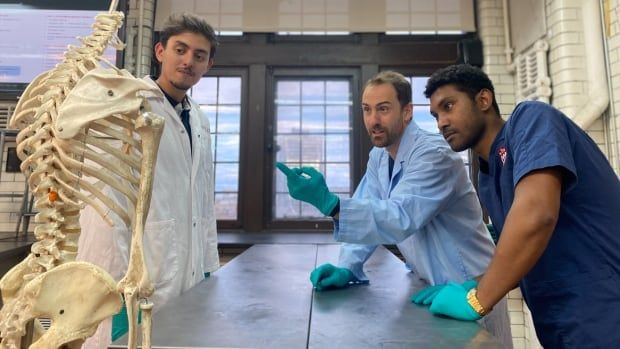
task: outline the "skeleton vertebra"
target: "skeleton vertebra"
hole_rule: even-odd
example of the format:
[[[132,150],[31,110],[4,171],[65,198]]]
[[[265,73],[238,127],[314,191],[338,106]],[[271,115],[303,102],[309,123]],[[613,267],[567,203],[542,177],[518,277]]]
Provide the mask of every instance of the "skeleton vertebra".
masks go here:
[[[163,118],[151,113],[143,93],[162,93],[123,70],[117,69],[103,59],[101,54],[111,41],[119,43],[115,33],[122,24],[123,13],[113,11],[117,6],[114,0],[109,13],[97,15],[93,34],[83,39],[81,48],[70,46],[63,61],[53,69],[38,76],[25,90],[16,108],[10,125],[21,130],[17,138],[17,151],[39,212],[35,219],[39,224],[35,229],[36,242],[27,258],[7,273],[0,281],[0,288],[4,305],[0,312],[0,348],[19,348],[28,321],[40,317],[52,318],[52,327],[29,348],[57,348],[61,346],[78,348],[86,338],[92,335],[100,321],[118,312],[122,304],[120,293],[124,294],[130,320],[129,347],[136,348],[137,302],[148,298],[154,291],[145,265],[142,244],[143,230],[149,207],[156,156],[163,127]],[[86,203],[91,205],[112,225],[106,211],[111,211],[133,230],[128,273],[117,285],[104,270],[91,264],[75,261],[79,232],[79,213]],[[104,184],[121,193],[127,198],[129,210],[125,210],[102,192]],[[150,311],[145,311],[146,323],[150,325]],[[151,309],[147,303],[143,309]]]

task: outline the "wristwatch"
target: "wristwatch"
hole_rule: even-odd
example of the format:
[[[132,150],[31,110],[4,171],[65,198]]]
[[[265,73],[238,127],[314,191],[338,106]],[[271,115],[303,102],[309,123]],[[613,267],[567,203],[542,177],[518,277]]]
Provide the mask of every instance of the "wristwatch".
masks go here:
[[[466,298],[468,303],[481,317],[486,315],[487,313],[488,315],[489,310],[485,309],[480,303],[477,297],[477,288],[472,288],[472,289],[468,291]]]

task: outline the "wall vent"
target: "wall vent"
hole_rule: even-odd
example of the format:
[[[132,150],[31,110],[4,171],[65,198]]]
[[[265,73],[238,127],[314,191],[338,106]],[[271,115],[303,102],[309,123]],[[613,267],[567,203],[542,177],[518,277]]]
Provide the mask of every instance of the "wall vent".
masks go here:
[[[537,100],[542,102],[549,103],[549,99],[552,93],[551,86],[551,80],[548,74],[548,66],[547,53],[549,46],[545,40],[538,40],[533,46],[516,57],[514,63],[516,69],[517,87],[517,102],[528,100]]]
[[[16,103],[4,102],[0,101],[0,129],[4,129],[8,128],[8,122],[14,111],[16,106]]]

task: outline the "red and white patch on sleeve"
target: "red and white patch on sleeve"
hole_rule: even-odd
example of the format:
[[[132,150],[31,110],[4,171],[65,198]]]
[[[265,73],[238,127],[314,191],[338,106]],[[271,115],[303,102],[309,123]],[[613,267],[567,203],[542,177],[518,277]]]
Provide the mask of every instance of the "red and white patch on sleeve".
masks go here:
[[[502,167],[505,163],[507,155],[507,151],[505,147],[503,146],[501,146],[498,150],[498,155],[502,163]]]

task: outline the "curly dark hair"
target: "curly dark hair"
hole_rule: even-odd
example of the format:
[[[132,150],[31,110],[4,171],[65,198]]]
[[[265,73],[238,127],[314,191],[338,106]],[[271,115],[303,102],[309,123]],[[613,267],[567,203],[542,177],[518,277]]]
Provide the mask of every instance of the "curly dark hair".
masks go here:
[[[498,104],[496,103],[494,88],[492,83],[488,76],[480,69],[468,64],[458,64],[449,66],[435,71],[428,80],[425,89],[424,94],[428,99],[439,88],[445,85],[454,85],[456,89],[467,94],[473,100],[482,89],[486,89],[492,92],[493,96],[492,106],[498,116],[501,116]]]
[[[166,21],[160,33],[159,42],[165,47],[170,37],[176,35],[188,32],[203,35],[208,40],[211,45],[211,48],[209,57],[211,60],[214,56],[219,42],[212,26],[207,23],[203,18],[189,13],[182,13],[180,14],[172,14]]]

